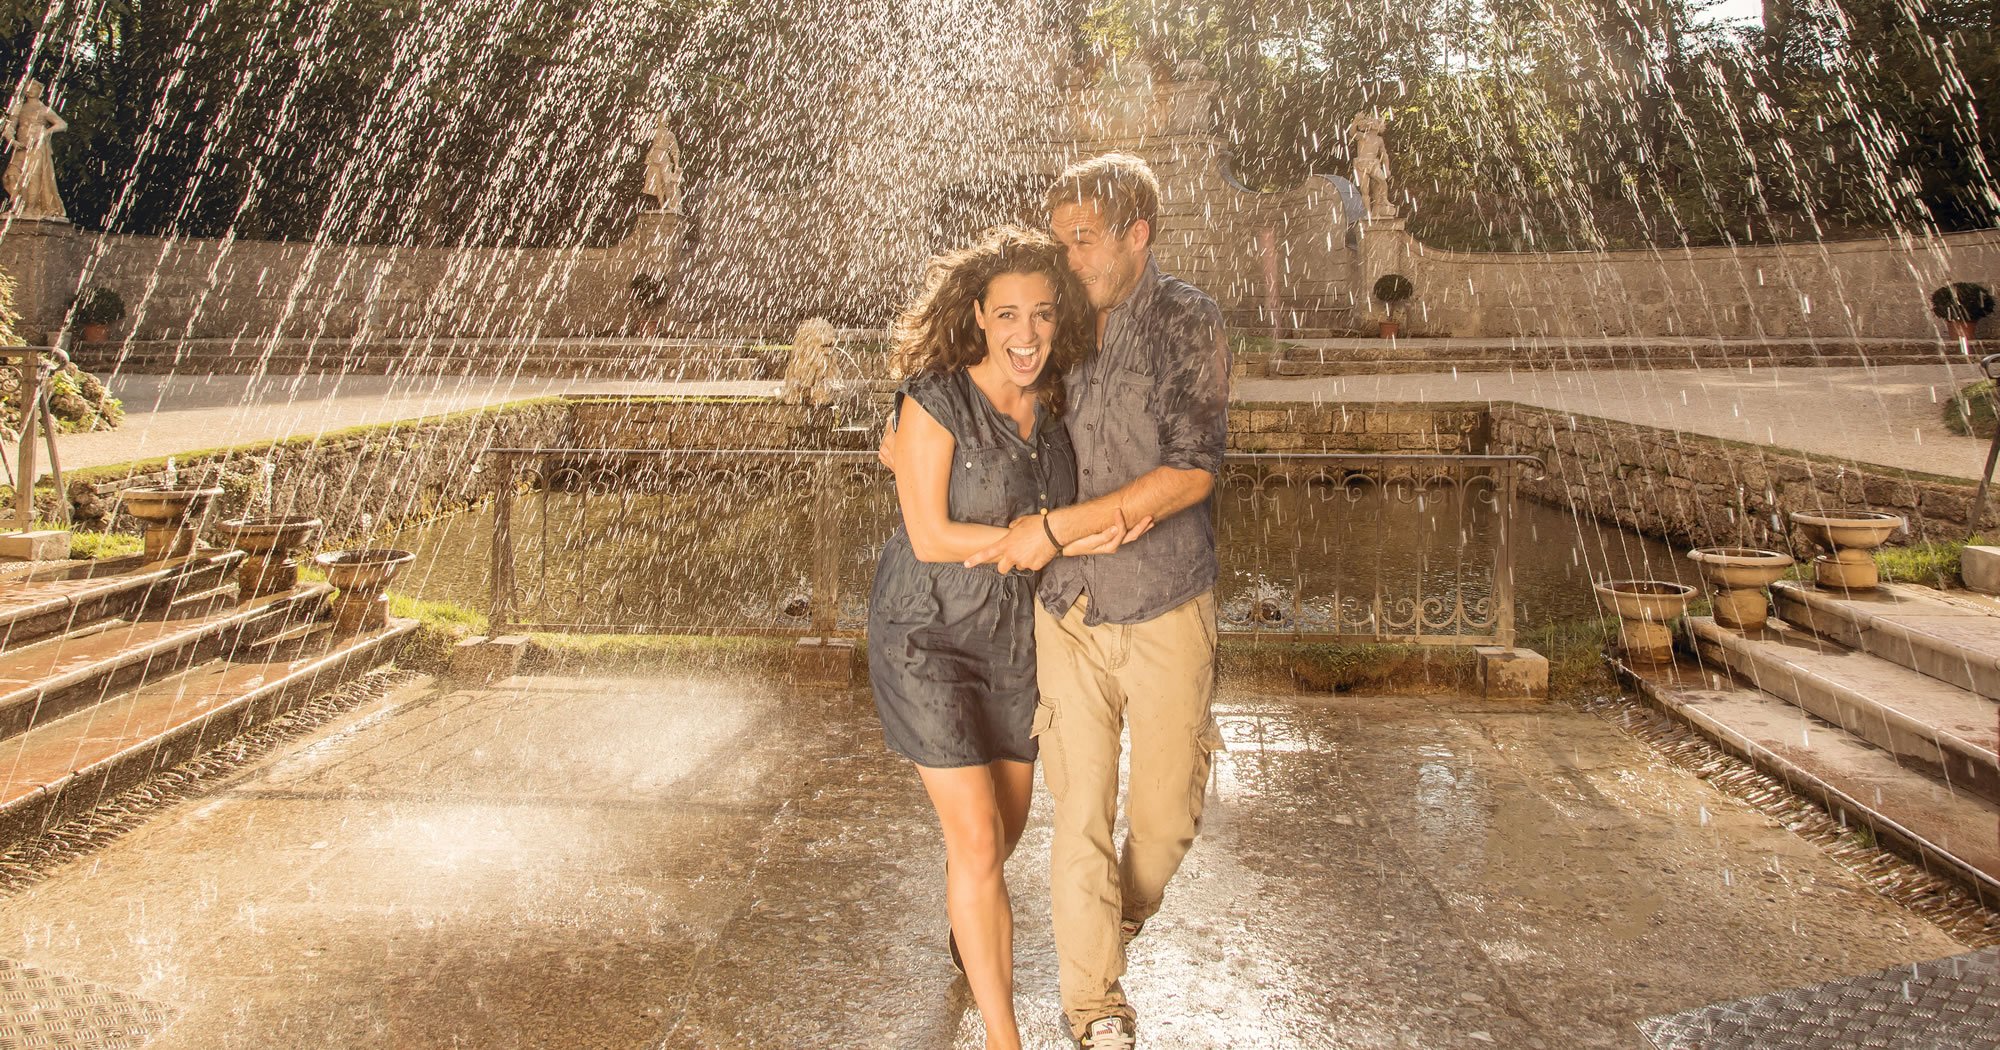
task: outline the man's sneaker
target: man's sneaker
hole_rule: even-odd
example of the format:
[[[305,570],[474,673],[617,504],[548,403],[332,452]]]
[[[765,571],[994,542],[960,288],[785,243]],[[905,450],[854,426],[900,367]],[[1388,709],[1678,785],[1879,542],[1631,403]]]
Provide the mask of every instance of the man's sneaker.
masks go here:
[[[1121,944],[1128,946],[1142,932],[1145,920],[1120,919]]]
[[[1078,1040],[1078,1045],[1084,1050],[1136,1050],[1135,1032],[1132,1022],[1124,1017],[1113,1015],[1094,1020],[1087,1025],[1083,1034]]]

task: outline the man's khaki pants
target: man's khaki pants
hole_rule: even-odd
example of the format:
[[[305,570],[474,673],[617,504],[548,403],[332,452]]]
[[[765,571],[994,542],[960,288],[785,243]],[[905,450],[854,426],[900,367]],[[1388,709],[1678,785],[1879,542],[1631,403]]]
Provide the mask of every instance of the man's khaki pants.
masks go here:
[[[1211,716],[1216,642],[1216,602],[1209,591],[1144,624],[1085,626],[1086,595],[1059,620],[1038,605],[1036,625],[1040,698],[1034,721],[1045,783],[1054,803],[1051,892],[1061,1000],[1073,1033],[1103,1015],[1135,1016],[1119,985],[1126,966],[1119,920],[1147,920],[1160,909],[1166,887],[1197,834],[1214,751],[1222,744]],[[1129,724],[1132,741],[1127,809],[1128,831],[1121,854],[1112,844],[1118,801],[1121,728]]]

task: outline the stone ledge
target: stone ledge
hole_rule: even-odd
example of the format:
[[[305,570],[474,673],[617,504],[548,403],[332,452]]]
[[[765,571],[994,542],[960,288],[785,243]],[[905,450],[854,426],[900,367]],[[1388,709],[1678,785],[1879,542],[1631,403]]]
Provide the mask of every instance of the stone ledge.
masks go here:
[[[70,542],[70,532],[59,530],[38,530],[0,535],[0,558],[34,562],[61,561],[69,558]]]
[[[453,647],[448,659],[446,677],[463,683],[489,683],[516,674],[529,643],[527,635],[508,635],[499,637],[475,636],[462,640]]]
[[[847,689],[853,687],[856,645],[853,639],[808,637],[799,639],[792,651],[789,678],[791,685],[819,688]]]
[[[1477,656],[1477,678],[1482,696],[1488,699],[1544,699],[1548,696],[1549,666],[1546,657],[1531,650],[1496,646],[1478,646],[1473,648]]]

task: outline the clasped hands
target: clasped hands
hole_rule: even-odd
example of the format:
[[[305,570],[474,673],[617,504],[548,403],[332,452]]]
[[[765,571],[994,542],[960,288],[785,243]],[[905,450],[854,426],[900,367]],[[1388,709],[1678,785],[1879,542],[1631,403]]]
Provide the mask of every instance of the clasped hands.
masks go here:
[[[1004,537],[974,554],[963,563],[968,568],[990,563],[1003,575],[1015,569],[1040,570],[1058,556],[1109,555],[1149,531],[1154,522],[1150,516],[1142,518],[1134,525],[1128,526],[1121,508],[1114,510],[1114,522],[1109,528],[1065,543],[1059,550],[1051,541],[1040,514],[1025,515],[1013,521]]]

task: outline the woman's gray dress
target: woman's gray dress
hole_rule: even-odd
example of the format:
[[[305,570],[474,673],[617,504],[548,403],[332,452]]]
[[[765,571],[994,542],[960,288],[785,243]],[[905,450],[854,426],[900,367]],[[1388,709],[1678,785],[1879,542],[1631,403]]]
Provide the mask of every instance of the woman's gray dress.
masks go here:
[[[982,765],[1001,758],[1032,763],[1038,753],[1030,732],[1037,697],[1033,632],[1036,573],[999,574],[990,565],[968,570],[956,563],[926,563],[916,559],[905,529],[899,526],[884,545],[871,593],[867,662],[888,748],[925,767],[944,768]],[[913,398],[956,439],[949,484],[948,515],[954,521],[1006,526],[1020,516],[1073,503],[1076,487],[1074,454],[1063,423],[1039,409],[1031,439],[1022,439],[1015,422],[994,408],[964,369],[942,375],[928,374],[911,379],[899,390],[892,425],[899,417],[903,397]]]

